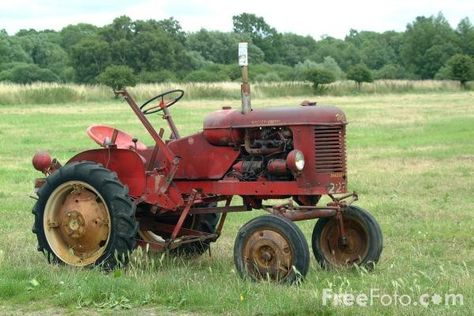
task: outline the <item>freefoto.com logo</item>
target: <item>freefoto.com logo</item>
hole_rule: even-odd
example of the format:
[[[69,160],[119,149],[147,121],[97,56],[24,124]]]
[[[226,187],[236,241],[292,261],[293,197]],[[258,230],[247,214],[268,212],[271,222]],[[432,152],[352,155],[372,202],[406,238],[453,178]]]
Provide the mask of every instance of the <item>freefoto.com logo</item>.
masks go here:
[[[345,292],[334,293],[332,289],[326,287],[322,292],[322,303],[325,307],[326,305],[341,306],[358,306],[363,307],[377,305],[388,306],[392,306],[396,305],[401,306],[422,306],[424,307],[440,305],[449,306],[460,306],[464,305],[464,298],[462,294],[455,294],[451,293],[445,294],[431,294],[425,293],[415,297],[406,294],[390,293],[392,294],[381,293],[380,289],[375,288],[370,290],[369,293],[357,293],[357,294]]]

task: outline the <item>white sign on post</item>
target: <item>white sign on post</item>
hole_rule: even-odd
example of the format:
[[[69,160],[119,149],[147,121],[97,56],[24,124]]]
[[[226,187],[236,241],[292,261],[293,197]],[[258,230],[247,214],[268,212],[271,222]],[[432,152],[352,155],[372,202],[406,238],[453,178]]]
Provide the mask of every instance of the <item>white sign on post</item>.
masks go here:
[[[248,43],[244,42],[240,42],[238,48],[238,52],[239,66],[248,66]]]

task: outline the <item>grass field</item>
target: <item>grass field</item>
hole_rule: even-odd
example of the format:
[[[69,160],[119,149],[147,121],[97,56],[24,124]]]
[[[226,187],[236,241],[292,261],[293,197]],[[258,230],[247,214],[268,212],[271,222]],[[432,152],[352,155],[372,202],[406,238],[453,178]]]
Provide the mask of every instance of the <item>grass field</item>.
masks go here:
[[[0,105],[0,303],[0,314],[40,313],[45,315],[69,313],[112,314],[197,314],[262,315],[371,314],[421,315],[425,314],[474,315],[474,93],[470,92],[436,93],[389,95],[370,95],[347,97],[317,97],[319,103],[338,105],[345,111],[350,122],[348,129],[348,164],[350,189],[360,193],[358,205],[371,211],[382,227],[385,247],[379,264],[373,272],[358,270],[325,271],[318,267],[313,257],[307,279],[298,287],[243,281],[236,274],[232,258],[234,238],[239,227],[252,217],[261,213],[230,214],[222,236],[212,247],[212,257],[205,255],[198,259],[188,261],[136,252],[128,268],[110,273],[87,269],[80,270],[48,265],[45,259],[36,249],[35,236],[31,233],[33,200],[29,198],[34,178],[41,175],[31,167],[31,158],[37,149],[46,149],[63,162],[76,152],[96,146],[85,134],[87,126],[97,123],[114,125],[150,142],[143,128],[125,103],[119,102],[36,105]],[[239,106],[239,100],[211,101],[194,101],[187,98],[170,109],[183,135],[200,130],[205,114],[224,105]],[[374,298],[372,306],[362,307],[356,305],[348,307],[323,304],[323,289],[346,293],[384,296],[385,300]],[[253,99],[254,108],[272,105],[297,105],[302,100],[315,97]],[[424,294],[441,296],[441,305],[427,300],[428,306],[420,306],[419,299]],[[458,294],[463,296],[463,304],[449,305],[445,295]],[[313,221],[297,223],[309,238],[314,225]],[[389,305],[387,297],[403,296],[402,303],[395,299]],[[152,121],[162,127],[164,123],[157,117]],[[405,307],[408,296],[412,303]]]

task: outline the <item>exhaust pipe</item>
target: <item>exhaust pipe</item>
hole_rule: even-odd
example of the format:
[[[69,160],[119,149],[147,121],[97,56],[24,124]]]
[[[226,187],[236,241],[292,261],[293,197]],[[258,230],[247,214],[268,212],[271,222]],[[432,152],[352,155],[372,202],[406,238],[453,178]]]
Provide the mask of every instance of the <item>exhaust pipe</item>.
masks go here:
[[[248,43],[246,42],[239,43],[238,52],[239,66],[241,66],[242,74],[241,94],[242,104],[242,115],[252,111],[251,105],[250,94],[250,87],[248,77]]]

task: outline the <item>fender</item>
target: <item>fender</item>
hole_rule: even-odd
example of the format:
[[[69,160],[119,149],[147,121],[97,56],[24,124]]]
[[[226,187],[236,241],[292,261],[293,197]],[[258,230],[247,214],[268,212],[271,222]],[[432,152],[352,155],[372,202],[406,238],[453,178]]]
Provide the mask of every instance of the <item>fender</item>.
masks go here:
[[[146,177],[144,159],[139,154],[132,150],[115,148],[103,148],[101,149],[87,150],[76,155],[70,159],[67,163],[78,161],[92,161],[101,164],[106,168],[117,173],[118,178],[123,184],[128,186],[130,196],[136,198],[140,197],[145,193],[146,187]]]

